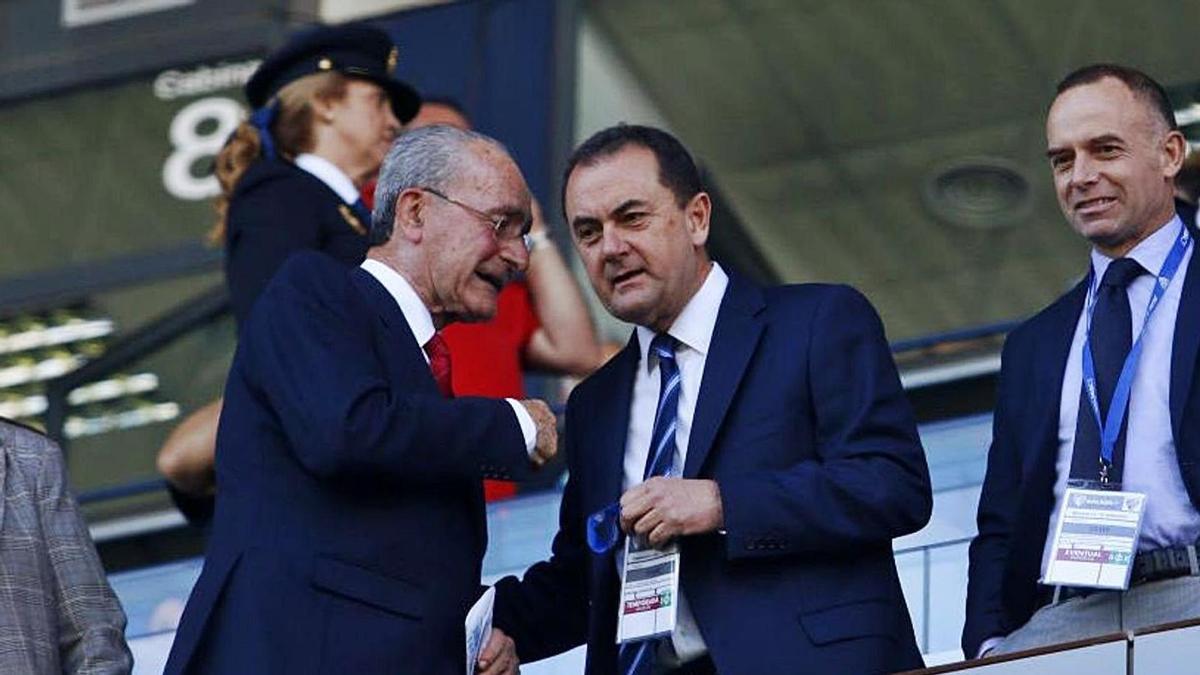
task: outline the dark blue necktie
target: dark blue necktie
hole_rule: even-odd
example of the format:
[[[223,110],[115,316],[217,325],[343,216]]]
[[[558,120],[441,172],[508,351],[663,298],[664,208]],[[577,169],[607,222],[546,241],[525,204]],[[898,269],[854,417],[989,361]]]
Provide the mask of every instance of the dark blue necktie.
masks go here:
[[[642,480],[655,476],[664,476],[673,474],[678,405],[681,386],[681,378],[675,358],[676,339],[666,334],[657,334],[650,343],[650,352],[658,357],[660,377],[660,391],[652,431],[650,447]],[[624,675],[649,675],[653,670],[659,645],[665,637],[638,642],[621,644],[618,656],[618,672]]]
[[[351,206],[352,210],[363,226],[369,233],[371,226],[371,213],[367,208],[363,200],[359,197]]]
[[[1129,258],[1120,258],[1110,263],[1097,290],[1091,328],[1090,339],[1097,384],[1097,395],[1102,418],[1106,420],[1116,383],[1132,343],[1131,312],[1126,289],[1131,282],[1146,271],[1137,261]],[[1071,478],[1098,480],[1100,473],[1100,431],[1084,386],[1081,392],[1071,467]],[[1122,476],[1127,422],[1126,418],[1114,447],[1110,481],[1119,482]]]

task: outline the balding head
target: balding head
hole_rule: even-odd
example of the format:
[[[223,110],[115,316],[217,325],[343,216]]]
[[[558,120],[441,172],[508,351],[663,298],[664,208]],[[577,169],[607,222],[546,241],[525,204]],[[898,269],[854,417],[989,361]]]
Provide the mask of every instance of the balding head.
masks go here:
[[[1171,128],[1174,122],[1161,87],[1140,73],[1112,66],[1097,66],[1074,73],[1063,81],[1049,111],[1046,124],[1047,148],[1059,203],[1069,223],[1101,252],[1111,257],[1121,257],[1174,216],[1173,183],[1187,149],[1180,131]],[[1126,83],[1132,77],[1134,86]]]

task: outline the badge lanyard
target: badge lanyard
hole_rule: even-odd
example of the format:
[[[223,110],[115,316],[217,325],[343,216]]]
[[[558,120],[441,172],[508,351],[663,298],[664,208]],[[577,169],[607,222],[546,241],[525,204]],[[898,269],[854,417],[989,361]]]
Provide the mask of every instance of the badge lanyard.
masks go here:
[[[1090,341],[1093,315],[1097,298],[1098,284],[1094,269],[1089,271],[1089,291],[1087,331],[1082,352],[1084,389],[1101,435],[1101,483],[1109,484],[1109,469],[1112,465],[1115,445],[1128,410],[1128,402],[1143,343],[1143,338],[1150,320],[1166,290],[1174,277],[1191,242],[1190,234],[1185,226],[1181,226],[1180,232],[1157,277],[1146,311],[1142,327],[1125,360],[1115,387],[1109,409],[1107,419],[1102,418],[1099,406],[1096,376]]]

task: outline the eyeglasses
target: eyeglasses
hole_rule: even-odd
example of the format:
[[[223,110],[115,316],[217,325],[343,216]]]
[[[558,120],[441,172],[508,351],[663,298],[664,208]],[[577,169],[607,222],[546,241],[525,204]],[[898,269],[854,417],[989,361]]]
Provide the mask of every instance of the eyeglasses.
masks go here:
[[[521,241],[527,251],[532,249],[532,241],[529,234],[531,223],[530,219],[526,217],[517,217],[513,214],[499,215],[491,215],[450,197],[437,190],[425,186],[420,189],[464,210],[474,216],[490,224],[497,239],[502,242],[513,241]]]

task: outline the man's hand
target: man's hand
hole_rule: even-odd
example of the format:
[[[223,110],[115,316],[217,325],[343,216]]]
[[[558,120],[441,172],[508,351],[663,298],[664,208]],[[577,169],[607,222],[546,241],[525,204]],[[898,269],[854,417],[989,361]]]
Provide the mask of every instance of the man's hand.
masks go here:
[[[623,493],[620,501],[622,529],[628,534],[646,536],[651,546],[659,548],[679,536],[701,534],[714,531],[724,526],[723,511],[719,488],[715,481],[692,479],[653,477]]]
[[[493,628],[487,642],[479,656],[476,666],[476,675],[515,675],[519,673],[519,661],[516,653],[514,641],[498,628]]]
[[[536,435],[535,448],[530,460],[536,467],[540,467],[556,455],[558,446],[557,431],[557,420],[547,404],[543,401],[535,399],[528,399],[520,401],[532,418],[536,428]]]

